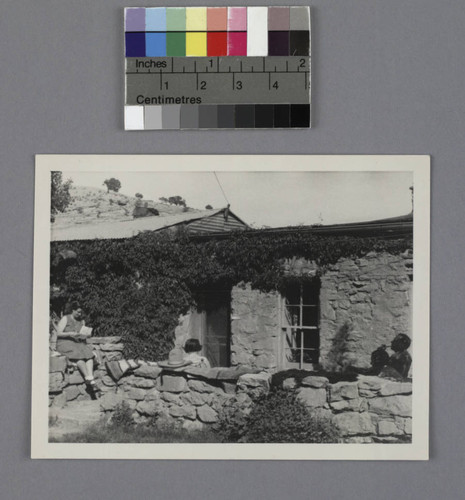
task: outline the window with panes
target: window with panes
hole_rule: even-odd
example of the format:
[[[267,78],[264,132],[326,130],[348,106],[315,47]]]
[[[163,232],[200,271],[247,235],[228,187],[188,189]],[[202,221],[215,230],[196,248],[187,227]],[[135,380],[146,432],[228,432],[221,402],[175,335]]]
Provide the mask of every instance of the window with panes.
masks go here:
[[[305,368],[303,367],[319,362],[319,356],[320,337],[319,332],[319,306],[320,284],[319,280],[315,279],[308,283],[296,284],[288,287],[284,293],[282,299],[281,325],[283,336],[283,352],[286,366],[291,367]]]

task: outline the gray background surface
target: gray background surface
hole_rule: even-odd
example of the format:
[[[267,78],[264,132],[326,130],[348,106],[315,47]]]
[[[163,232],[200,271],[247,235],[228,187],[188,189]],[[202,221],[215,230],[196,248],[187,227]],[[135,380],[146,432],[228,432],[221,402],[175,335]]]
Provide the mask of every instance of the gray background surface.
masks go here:
[[[123,83],[122,30],[123,0],[2,0],[0,7],[0,158],[0,201],[1,205],[0,272],[0,498],[25,500],[97,498],[117,500],[131,498],[181,499],[304,498],[341,499],[463,499],[465,486],[464,461],[464,293],[465,271],[463,263],[464,159],[465,2],[461,0],[313,0],[313,129],[309,131],[124,132],[122,128]],[[33,461],[29,459],[33,205],[34,159],[35,153],[170,153],[431,154],[433,159],[432,183],[431,344],[431,460],[427,462],[281,462]],[[217,0],[206,5],[228,4]]]

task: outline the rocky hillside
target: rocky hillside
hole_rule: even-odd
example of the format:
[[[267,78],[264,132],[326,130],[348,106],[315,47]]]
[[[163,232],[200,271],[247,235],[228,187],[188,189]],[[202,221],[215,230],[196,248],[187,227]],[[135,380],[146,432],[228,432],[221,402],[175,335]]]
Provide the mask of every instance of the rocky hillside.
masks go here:
[[[114,221],[131,220],[133,211],[135,206],[136,198],[119,193],[109,192],[105,190],[97,188],[80,186],[71,186],[70,193],[72,197],[72,201],[64,213],[57,214],[55,218],[54,227],[63,227],[78,224],[97,223],[109,221]],[[157,209],[161,216],[182,213],[184,207],[143,199],[142,202],[148,202],[148,207]],[[189,208],[189,212],[195,210]]]

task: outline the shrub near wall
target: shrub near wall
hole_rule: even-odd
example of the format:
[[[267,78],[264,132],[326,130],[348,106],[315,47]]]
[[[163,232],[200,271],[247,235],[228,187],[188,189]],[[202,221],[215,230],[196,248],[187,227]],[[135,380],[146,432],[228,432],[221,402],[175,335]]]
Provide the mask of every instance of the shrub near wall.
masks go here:
[[[174,331],[180,315],[185,314],[196,301],[195,291],[215,287],[227,289],[241,282],[250,283],[253,288],[266,292],[280,289],[287,283],[282,260],[298,256],[315,262],[321,273],[329,265],[344,257],[360,257],[371,251],[382,251],[396,255],[412,247],[411,239],[387,240],[372,238],[316,236],[297,229],[290,234],[272,235],[262,231],[233,232],[227,239],[202,241],[192,240],[182,233],[144,233],[126,240],[100,240],[51,243],[51,308],[60,315],[68,300],[79,300],[88,314],[87,323],[95,328],[100,336],[119,335],[124,339],[127,356],[158,360],[165,359],[173,345]],[[70,249],[78,255],[76,259],[60,260],[59,253]]]

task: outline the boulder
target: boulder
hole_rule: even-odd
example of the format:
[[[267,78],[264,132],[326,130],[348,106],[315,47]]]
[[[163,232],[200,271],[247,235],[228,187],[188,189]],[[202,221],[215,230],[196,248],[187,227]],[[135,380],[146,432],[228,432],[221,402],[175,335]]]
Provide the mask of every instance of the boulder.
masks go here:
[[[331,385],[330,388],[330,402],[340,401],[344,399],[355,399],[359,397],[358,388],[357,382],[346,382],[342,381]]]
[[[144,400],[146,395],[146,391],[142,389],[138,388],[130,387],[128,391],[127,392],[127,396],[128,398],[133,400],[138,401]]]
[[[315,408],[324,406],[327,401],[327,396],[326,389],[318,389],[302,387],[297,392],[297,399],[303,403],[307,407]]]
[[[50,373],[59,372],[65,372],[67,367],[67,358],[64,356],[50,356],[49,361],[49,369]]]
[[[306,386],[314,388],[324,388],[329,384],[329,380],[325,377],[319,376],[309,376],[302,379],[301,384],[302,386]]]
[[[379,415],[383,415],[407,417],[411,417],[412,413],[412,400],[411,396],[401,395],[394,396],[378,397],[368,400],[369,407],[369,411]]]
[[[386,381],[381,387],[379,394],[382,396],[386,396],[400,394],[412,394],[412,384],[413,383],[409,382]]]
[[[75,385],[72,385],[65,387],[63,391],[66,396],[66,400],[69,401],[76,399],[81,393],[80,389]]]
[[[105,352],[110,352],[115,351],[122,352],[124,349],[124,345],[120,343],[119,344],[115,343],[107,343],[103,344],[103,343],[99,345],[100,349]]]
[[[123,402],[124,398],[123,393],[118,393],[113,392],[104,394],[99,400],[100,406],[103,411],[112,411],[119,405]]]
[[[235,383],[227,382],[223,382],[222,381],[221,386],[223,390],[226,394],[235,394],[236,390],[236,385]]]
[[[139,388],[148,389],[154,388],[156,384],[155,380],[151,379],[149,379],[133,376],[135,377],[130,377],[132,378],[127,381],[127,384],[133,387]]]
[[[210,406],[206,405],[202,406],[197,408],[197,414],[200,421],[204,423],[213,423],[217,421],[218,420],[218,416],[217,412],[213,410]]]
[[[68,383],[71,385],[77,385],[84,384],[84,379],[79,371],[75,370],[69,375],[68,379]]]
[[[156,366],[146,365],[142,365],[134,371],[134,374],[141,377],[152,379],[156,379],[159,377],[162,370],[160,367]]]
[[[163,375],[160,380],[161,380],[160,391],[178,393],[182,392],[187,389],[187,384],[186,379],[182,376]]]
[[[289,390],[293,390],[297,385],[296,379],[292,377],[285,379],[282,384],[283,389]]]
[[[268,393],[270,389],[270,385],[271,375],[263,372],[256,374],[246,374],[239,377],[237,384],[237,392],[245,392],[249,394],[252,398],[256,398],[263,395]]]
[[[368,413],[345,412],[337,414],[333,418],[333,422],[340,430],[344,436],[363,435],[375,434],[375,429],[370,416]]]
[[[171,416],[179,418],[187,418],[193,420],[196,418],[196,411],[194,407],[186,405],[184,406],[179,406],[175,405],[171,407],[170,407],[168,411]]]
[[[180,401],[180,394],[178,393],[161,392],[160,397],[163,401],[165,401],[169,403],[179,403]]]
[[[136,411],[141,414],[152,417],[159,415],[162,410],[162,406],[161,402],[156,400],[150,401],[141,401],[137,403],[136,407]]]
[[[63,388],[66,384],[64,374],[60,372],[49,373],[49,392],[52,393],[61,392]]]
[[[147,401],[152,401],[159,400],[161,395],[159,391],[156,389],[154,388],[148,391],[147,391],[145,399]]]
[[[379,392],[384,381],[384,380],[378,377],[374,376],[365,376],[359,375],[358,380],[358,384],[359,392],[360,396],[364,397],[369,398],[375,397]]]
[[[197,380],[193,379],[188,381],[188,386],[191,390],[203,393],[210,393],[215,391],[215,388],[207,383],[200,380]]]
[[[380,420],[378,423],[378,435],[382,436],[393,435],[398,435],[403,433],[402,429],[399,429],[396,425],[394,421],[390,420]]]
[[[214,394],[208,393],[202,393],[191,391],[192,392],[182,393],[181,400],[195,406],[199,406],[211,403]]]
[[[356,398],[358,399],[339,400],[341,401],[330,402],[330,406],[335,412],[348,411],[354,411],[358,412],[367,411],[368,407],[366,400],[362,398]]]

